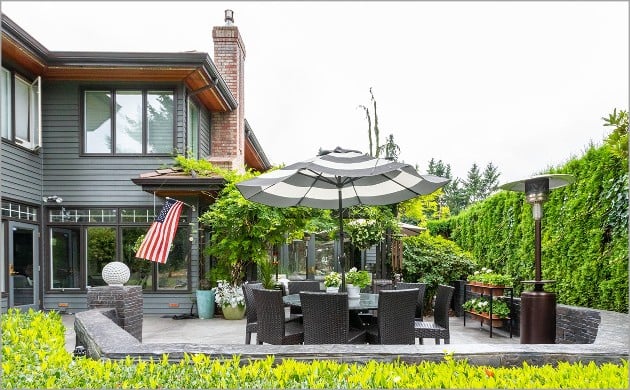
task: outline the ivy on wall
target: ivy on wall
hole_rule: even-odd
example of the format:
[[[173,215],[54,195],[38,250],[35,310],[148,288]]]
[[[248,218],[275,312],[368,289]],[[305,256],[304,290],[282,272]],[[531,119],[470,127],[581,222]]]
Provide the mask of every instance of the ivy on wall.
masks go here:
[[[614,151],[606,144],[600,147],[591,146],[581,158],[573,158],[561,167],[549,170],[549,173],[563,173],[575,175],[576,180],[574,184],[551,191],[548,201],[543,205],[542,234],[542,278],[556,282],[545,286],[546,291],[556,291],[558,303],[622,312],[628,312],[628,160]],[[442,221],[428,222],[429,232],[451,239],[465,250],[471,253],[478,264],[512,276],[517,281],[534,279],[534,224],[530,205],[525,202],[524,193],[501,191],[454,217]],[[518,293],[522,292],[523,286],[518,282],[515,286]]]

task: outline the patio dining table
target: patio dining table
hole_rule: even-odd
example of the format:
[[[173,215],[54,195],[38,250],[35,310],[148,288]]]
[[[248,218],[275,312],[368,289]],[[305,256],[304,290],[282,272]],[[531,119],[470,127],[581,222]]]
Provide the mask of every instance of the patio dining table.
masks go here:
[[[348,298],[349,319],[351,328],[359,329],[364,328],[364,322],[358,313],[379,308],[378,307],[378,294],[368,293],[360,293],[360,298]],[[297,306],[301,307],[300,297],[299,294],[290,294],[283,297],[283,300],[286,305],[293,306]]]
[[[348,307],[350,311],[360,311],[374,309],[378,309],[378,294],[366,293],[361,293],[359,298],[348,298],[349,307]],[[284,303],[291,306],[301,306],[300,298],[299,294],[290,294],[283,297]]]

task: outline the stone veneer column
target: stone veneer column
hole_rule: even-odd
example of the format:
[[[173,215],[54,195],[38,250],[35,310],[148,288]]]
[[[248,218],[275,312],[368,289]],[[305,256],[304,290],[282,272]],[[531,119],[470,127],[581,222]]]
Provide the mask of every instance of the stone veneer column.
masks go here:
[[[100,286],[98,287],[88,287],[87,300],[88,309],[103,308],[115,308],[117,316],[116,320],[118,325],[141,342],[142,338],[143,304],[142,286]]]
[[[239,105],[234,111],[222,113],[213,113],[211,117],[211,161],[224,159],[231,162],[231,169],[243,169],[244,165],[245,141],[244,81],[244,74],[245,48],[237,26],[230,25],[214,27],[212,33],[214,45],[214,56],[213,60],[218,70]]]

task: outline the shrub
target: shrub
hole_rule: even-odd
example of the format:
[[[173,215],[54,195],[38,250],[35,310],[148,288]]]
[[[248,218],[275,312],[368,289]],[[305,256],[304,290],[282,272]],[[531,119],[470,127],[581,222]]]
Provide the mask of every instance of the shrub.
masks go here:
[[[303,362],[290,359],[277,363],[273,355],[258,361],[242,362],[239,356],[219,360],[198,354],[185,354],[180,363],[169,363],[167,354],[159,360],[142,360],[129,357],[122,361],[104,361],[73,357],[65,349],[64,327],[59,314],[52,312],[46,313],[30,311],[26,313],[12,309],[2,317],[2,388],[171,388],[188,389],[211,388],[233,389],[258,388],[290,389],[305,388],[367,389],[402,388],[514,388],[518,389],[533,388],[628,388],[628,361],[624,360],[618,364],[606,363],[602,365],[560,362],[554,365],[532,366],[525,363],[520,367],[494,367],[469,365],[466,360],[455,360],[452,355],[446,354],[443,362],[423,362],[415,364],[369,361],[364,364],[332,361]]]
[[[448,284],[452,281],[465,279],[466,275],[471,274],[476,266],[470,254],[464,251],[455,243],[438,236],[434,237],[425,232],[415,236],[403,238],[403,277],[405,281],[414,282],[423,282],[427,284],[425,307],[427,307],[439,284]]]

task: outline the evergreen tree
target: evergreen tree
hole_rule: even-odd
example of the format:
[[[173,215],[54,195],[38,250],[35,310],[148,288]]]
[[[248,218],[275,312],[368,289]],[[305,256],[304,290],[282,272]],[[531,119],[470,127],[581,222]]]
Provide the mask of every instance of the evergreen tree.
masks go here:
[[[486,167],[482,175],[482,189],[479,195],[480,195],[481,199],[485,199],[498,189],[498,179],[500,175],[497,167],[490,162]]]

